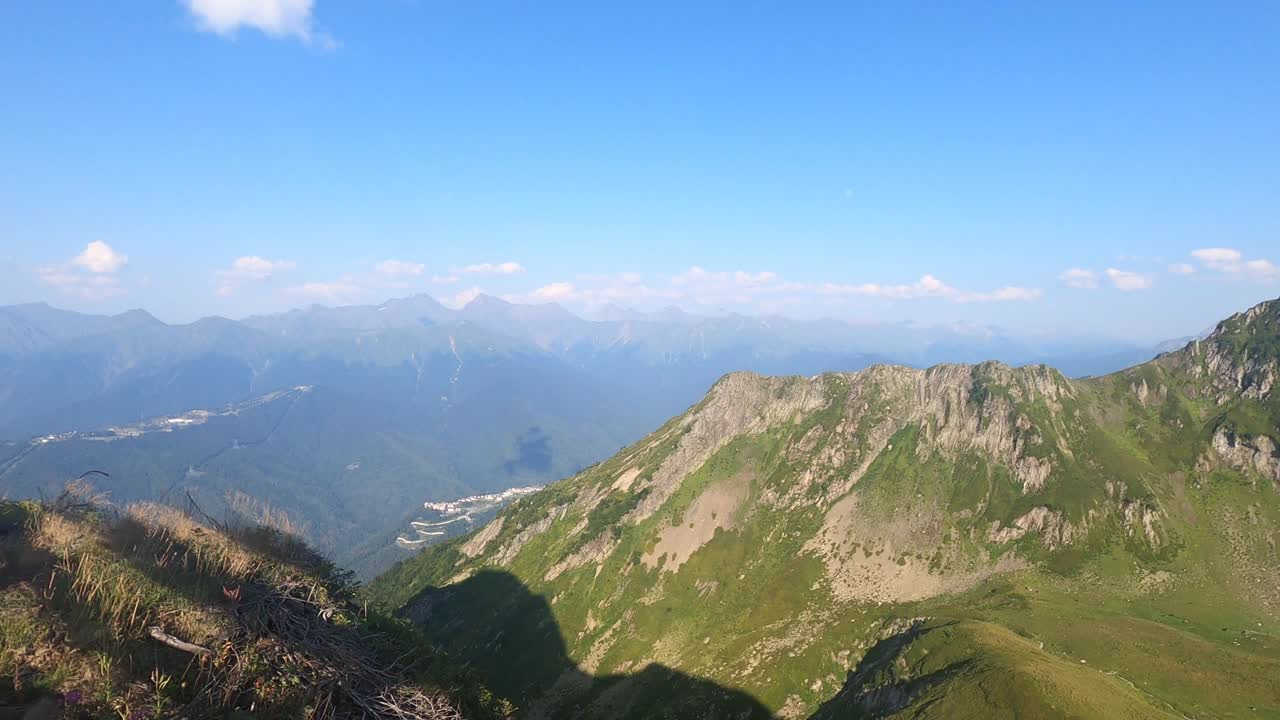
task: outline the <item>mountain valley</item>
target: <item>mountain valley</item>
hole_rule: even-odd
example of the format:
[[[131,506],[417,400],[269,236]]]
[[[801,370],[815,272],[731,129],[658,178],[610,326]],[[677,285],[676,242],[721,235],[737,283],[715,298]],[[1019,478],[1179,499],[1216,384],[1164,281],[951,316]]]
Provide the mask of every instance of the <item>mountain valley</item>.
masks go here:
[[[233,320],[209,317],[187,325],[166,325],[142,310],[109,317],[71,313],[40,304],[0,308],[0,497],[53,496],[67,480],[95,468],[112,476],[103,486],[118,501],[194,502],[210,515],[287,516],[295,529],[341,564],[369,578],[421,544],[396,543],[417,522],[436,522],[422,504],[552,482],[599,461],[691,405],[724,373],[744,369],[769,374],[812,374],[830,370],[854,370],[888,360],[918,364],[937,358],[997,357],[1019,363],[1051,353],[1082,368],[1118,363],[1127,353],[1148,357],[1156,351],[1106,343],[1036,346],[986,328],[883,326],[736,316],[703,317],[676,310],[650,314],[605,307],[597,320],[585,320],[556,305],[521,305],[482,295],[456,311],[422,294],[370,306],[321,307]]]
[[[530,717],[1129,717],[1279,717],[1280,703],[1280,301],[1271,301],[1225,320],[1207,337],[1121,372],[1076,381],[1047,366],[943,365],[920,369],[878,365],[858,371],[785,378],[734,372],[718,381],[702,401],[606,461],[511,504],[482,529],[405,559],[371,585],[378,602],[424,629]]]

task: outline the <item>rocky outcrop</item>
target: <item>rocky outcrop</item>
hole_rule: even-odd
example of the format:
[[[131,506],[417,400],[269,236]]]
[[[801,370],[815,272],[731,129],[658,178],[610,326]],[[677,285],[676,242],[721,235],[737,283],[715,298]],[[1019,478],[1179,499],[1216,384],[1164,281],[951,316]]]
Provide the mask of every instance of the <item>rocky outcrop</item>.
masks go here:
[[[665,431],[679,435],[676,447],[661,463],[648,482],[636,486],[636,491],[649,487],[650,492],[625,519],[629,522],[636,522],[652,515],[667,501],[688,475],[696,470],[727,443],[738,436],[759,433],[779,424],[793,421],[797,416],[815,411],[829,402],[824,375],[809,379],[792,377],[772,378],[741,372],[727,375],[714,385],[707,397],[676,426]],[[668,438],[660,435],[649,443],[654,446]]]
[[[1144,378],[1139,381],[1130,383],[1130,389],[1140,404],[1147,406],[1163,404],[1168,399],[1168,386],[1161,384],[1153,388],[1149,386],[1146,379]]]
[[[832,426],[815,426],[786,449],[788,457],[804,467],[791,487],[768,489],[762,501],[783,508],[813,502],[812,487],[819,484],[825,488],[817,502],[826,505],[850,491],[897,432],[909,425],[920,427],[921,439],[918,448],[922,461],[936,451],[952,457],[963,451],[976,451],[1008,468],[1027,494],[1042,489],[1054,470],[1050,453],[1033,453],[1044,441],[1043,430],[1018,409],[1019,404],[1041,402],[1055,415],[1062,412],[1062,400],[1076,395],[1073,387],[1059,372],[1040,366],[1014,369],[995,362],[975,366],[942,365],[923,370],[897,366],[874,366],[861,372],[838,375],[847,395],[832,400],[843,404],[844,412]]]
[[[823,563],[831,594],[842,600],[873,602],[910,602],[966,590],[989,577],[1025,567],[1025,562],[1010,551],[995,559],[968,555],[953,541],[941,534],[941,518],[935,513],[904,511],[885,518],[864,508],[861,495],[855,491],[839,501],[827,512],[822,526],[802,548]],[[929,556],[936,553],[947,560],[946,567],[934,567]]]
[[[1234,358],[1222,344],[1211,343],[1204,349],[1204,372],[1207,378],[1220,391],[1219,404],[1236,395],[1244,398],[1263,399],[1269,397],[1275,385],[1278,368],[1275,360],[1255,358]]]
[[[594,562],[599,562],[608,556],[617,548],[618,542],[609,533],[605,532],[590,540],[567,557],[550,567],[544,575],[544,580],[549,581],[553,580],[564,572]]]
[[[522,529],[513,537],[506,542],[493,556],[493,561],[499,565],[505,565],[511,562],[523,547],[534,537],[548,530],[555,521],[563,517],[569,508],[568,503],[551,508],[544,517]]]
[[[1210,336],[1202,341],[1196,341],[1182,351],[1183,360],[1193,377],[1205,382],[1219,405],[1237,397],[1264,401],[1273,394],[1280,372],[1280,301],[1269,301],[1221,322]]]
[[[473,558],[482,554],[487,546],[501,531],[505,521],[505,516],[499,516],[486,525],[461,546],[460,552],[468,558]]]
[[[998,521],[993,522],[988,533],[988,541],[1003,544],[1020,539],[1029,533],[1040,534],[1044,547],[1053,550],[1070,543],[1078,534],[1077,528],[1070,523],[1062,513],[1041,506],[1034,508],[1015,520],[1013,526],[1003,528]]]
[[[1228,467],[1240,472],[1255,472],[1270,479],[1280,488],[1280,448],[1272,438],[1263,435],[1253,436],[1241,436],[1226,428],[1220,428],[1214,433],[1211,446]]]

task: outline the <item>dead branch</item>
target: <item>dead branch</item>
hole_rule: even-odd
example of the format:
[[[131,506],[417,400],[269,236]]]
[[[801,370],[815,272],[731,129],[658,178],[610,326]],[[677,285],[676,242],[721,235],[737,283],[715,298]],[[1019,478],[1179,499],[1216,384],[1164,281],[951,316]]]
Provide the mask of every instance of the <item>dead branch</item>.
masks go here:
[[[203,657],[213,656],[213,652],[210,649],[183,641],[162,631],[159,627],[153,626],[148,628],[149,635],[154,639],[168,646],[178,650]]]
[[[227,533],[228,529],[226,525],[217,521],[205,512],[194,499],[189,490],[185,490],[185,494],[189,505],[190,511],[197,513],[214,529],[225,534]]]

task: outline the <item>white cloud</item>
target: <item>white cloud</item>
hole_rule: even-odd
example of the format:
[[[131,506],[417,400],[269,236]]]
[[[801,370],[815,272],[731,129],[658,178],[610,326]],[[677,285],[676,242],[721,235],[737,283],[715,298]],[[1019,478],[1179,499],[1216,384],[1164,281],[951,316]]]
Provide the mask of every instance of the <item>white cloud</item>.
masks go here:
[[[1255,279],[1268,280],[1280,277],[1280,267],[1266,259],[1245,259],[1243,253],[1237,249],[1219,247],[1199,249],[1192,251],[1191,256],[1202,264],[1206,269],[1218,272],[1243,274]]]
[[[1269,261],[1264,259],[1248,260],[1244,263],[1245,271],[1249,274],[1261,278],[1271,278],[1280,276],[1280,267]]]
[[[890,284],[868,283],[855,284],[833,283],[824,283],[817,288],[818,294],[831,295],[848,295],[907,299],[934,296],[953,296],[957,291],[930,274],[926,274],[913,284]]]
[[[743,271],[725,272],[709,272],[700,267],[695,265],[685,272],[673,277],[671,282],[676,285],[692,285],[697,284],[721,287],[757,287],[766,285],[776,279],[776,273],[767,271],[752,273]]]
[[[118,273],[127,265],[128,257],[116,251],[107,242],[93,241],[86,245],[85,249],[67,263],[44,265],[37,268],[35,274],[41,282],[66,292],[76,294],[88,300],[98,300],[123,294],[127,291],[118,278]]]
[[[421,276],[425,269],[425,264],[392,259],[388,259],[380,262],[375,265],[375,269],[381,274],[390,277],[400,277]]]
[[[313,16],[314,0],[183,0],[186,9],[200,30],[226,37],[234,36],[241,28],[255,29],[271,37],[294,37],[308,44],[328,50],[338,47],[337,41],[327,34],[316,29]]]
[[[570,302],[594,306],[609,303],[631,303],[654,299],[676,300],[689,294],[674,287],[667,289],[655,288],[645,284],[642,274],[631,272],[614,274],[585,274],[576,276],[578,282],[559,281],[542,286],[527,294],[516,293],[503,296],[510,301],[520,303]]]
[[[576,294],[575,286],[571,283],[567,282],[555,282],[536,289],[531,294],[534,299],[546,302],[551,302],[565,300],[574,297]]]
[[[1168,266],[1168,271],[1173,274],[1182,275],[1188,275],[1193,274],[1197,271],[1194,266],[1188,263],[1175,263]]]
[[[232,295],[238,286],[248,283],[266,281],[272,278],[275,274],[296,268],[296,262],[288,260],[270,260],[255,255],[239,257],[234,261],[229,269],[218,270],[217,274],[220,284],[216,291],[217,296],[226,297]]]
[[[629,284],[617,280],[604,288],[577,292],[574,298],[595,302],[634,299],[662,298],[688,301],[704,305],[741,304],[761,304],[773,307],[796,303],[813,294],[831,297],[874,297],[892,299],[907,299],[937,297],[960,303],[1027,301],[1038,299],[1042,294],[1039,289],[1012,285],[985,292],[968,291],[952,287],[931,274],[926,274],[914,283],[904,284],[863,283],[859,284],[826,282],[818,284],[781,280],[776,272],[764,271],[754,273],[743,271],[713,272],[694,265],[688,270],[671,278],[670,290],[654,289],[641,283]]]
[[[36,274],[41,282],[66,292],[78,295],[87,300],[99,300],[125,294],[126,290],[114,274],[89,274],[79,271],[67,265],[46,265],[37,269]]]
[[[955,297],[955,301],[961,303],[981,303],[992,302],[1033,301],[1039,299],[1043,293],[1040,289],[1020,286],[1006,286],[989,292],[976,292],[960,293]]]
[[[449,275],[439,275],[431,277],[431,282],[434,284],[455,284],[461,280],[456,274],[451,274]]]
[[[685,299],[703,305],[747,304],[762,295],[778,292],[777,274],[771,271],[750,272],[744,271],[708,271],[696,265],[670,279],[670,290],[664,291],[673,297]]]
[[[1059,279],[1068,287],[1080,289],[1092,289],[1098,287],[1098,279],[1097,275],[1094,271],[1080,268],[1071,268],[1066,270],[1059,275]]]
[[[557,302],[593,306],[609,303],[634,304],[674,303],[726,307],[748,307],[758,310],[772,310],[801,303],[817,295],[831,298],[870,297],[890,299],[907,299],[935,297],[958,303],[1025,302],[1038,300],[1043,295],[1040,289],[1010,284],[990,291],[971,291],[954,288],[929,273],[910,284],[878,284],[810,283],[784,280],[773,271],[711,271],[696,265],[683,272],[669,277],[665,284],[650,285],[639,273],[593,274],[577,275],[574,281],[558,281],[543,285],[529,292],[504,295],[510,302],[523,303]],[[473,289],[455,295],[454,305],[463,304],[480,291]]]
[[[286,292],[293,295],[307,297],[326,302],[344,302],[368,299],[376,294],[413,287],[425,273],[427,266],[423,263],[393,258],[389,258],[373,263],[371,270],[347,273],[332,281],[311,281],[289,288]]]
[[[253,280],[258,281],[270,279],[276,273],[296,268],[296,262],[287,260],[270,260],[257,256],[242,256],[233,261],[231,269],[220,272],[226,277],[244,280]]]
[[[1105,272],[1112,285],[1117,289],[1124,291],[1135,291],[1150,288],[1153,283],[1150,277],[1134,272],[1121,270],[1114,268],[1107,268]]]
[[[127,264],[128,260],[127,256],[117,252],[107,243],[100,241],[92,241],[86,247],[84,251],[72,260],[72,264],[84,268],[93,273],[102,274],[112,274],[117,272]]]
[[[818,294],[840,296],[862,296],[895,299],[912,299],[930,297],[945,298],[958,303],[974,303],[1020,301],[1029,301],[1037,299],[1042,295],[1039,289],[1020,286],[1007,286],[988,292],[977,292],[960,290],[949,285],[930,274],[926,274],[913,284],[880,284],[876,283],[848,284],[825,283],[817,287]]]
[[[914,283],[904,284],[863,283],[859,284],[826,282],[815,285],[803,282],[781,281],[775,272],[710,272],[696,265],[671,280],[676,297],[704,304],[766,302],[771,306],[795,302],[802,296],[812,293],[830,297],[874,297],[892,299],[910,299],[930,297],[944,298],[959,303],[973,303],[1035,300],[1042,295],[1039,289],[1013,285],[986,292],[967,291],[952,287],[931,274],[926,274]]]
[[[1226,269],[1236,267],[1242,258],[1242,252],[1229,248],[1205,248],[1192,251],[1191,256],[1213,269]]]
[[[481,263],[469,265],[462,268],[460,272],[474,274],[493,274],[508,275],[526,272],[526,269],[518,263],[509,261],[495,264],[493,263]]]
[[[307,282],[300,285],[289,288],[286,292],[292,295],[309,298],[314,301],[339,302],[351,300],[364,295],[366,291],[350,277],[344,277],[336,280],[324,282],[320,281]]]

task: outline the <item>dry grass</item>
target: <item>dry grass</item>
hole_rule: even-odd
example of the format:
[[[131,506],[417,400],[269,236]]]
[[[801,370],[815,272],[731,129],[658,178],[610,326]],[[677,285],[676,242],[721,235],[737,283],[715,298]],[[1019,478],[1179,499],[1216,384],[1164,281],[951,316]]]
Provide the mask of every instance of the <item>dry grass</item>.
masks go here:
[[[243,492],[237,490],[227,493],[225,500],[233,512],[251,526],[272,529],[284,535],[297,538],[305,535],[305,527],[294,522],[284,510],[276,508],[266,501],[251,496]]]
[[[461,718],[462,710],[451,694],[436,690],[414,661],[435,657],[431,647],[373,632],[351,579],[282,528],[212,526],[173,508],[147,503],[135,504],[118,513],[69,491],[50,503],[0,504],[0,673],[14,681],[0,685],[0,705],[33,702],[51,694],[62,696],[71,716],[115,716],[123,718],[201,717],[235,707],[259,717]],[[175,649],[154,639],[150,627],[209,650],[207,658]],[[501,714],[483,701],[472,703],[483,717]]]
[[[83,523],[72,520],[69,516],[51,512],[42,512],[32,520],[34,526],[32,534],[33,545],[37,548],[46,550],[57,556],[63,556],[73,552],[78,553],[91,538],[90,534],[86,532]]]
[[[175,569],[179,567],[191,571],[238,581],[270,574],[275,564],[272,559],[250,551],[222,532],[216,532],[185,514],[170,507],[149,503],[139,503],[128,506],[125,516],[134,522],[145,534],[145,538],[132,537],[126,532],[118,532],[117,542],[135,542],[160,550],[155,562],[161,569]]]

